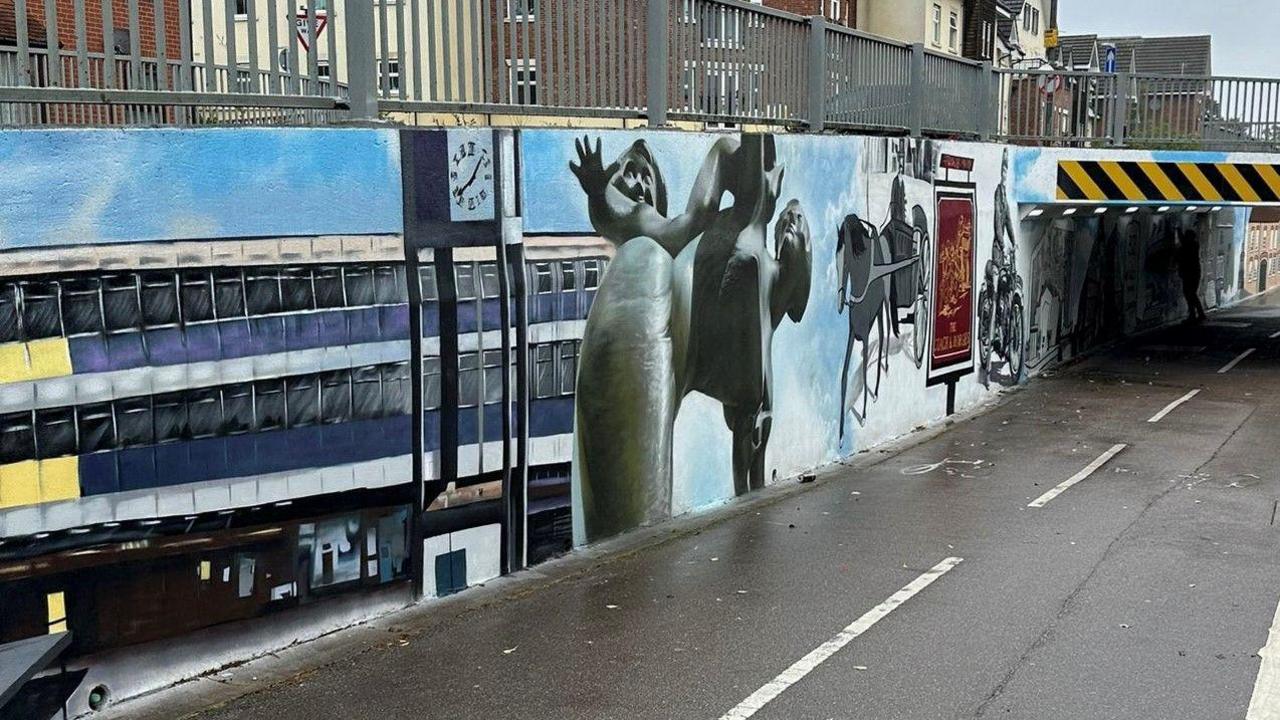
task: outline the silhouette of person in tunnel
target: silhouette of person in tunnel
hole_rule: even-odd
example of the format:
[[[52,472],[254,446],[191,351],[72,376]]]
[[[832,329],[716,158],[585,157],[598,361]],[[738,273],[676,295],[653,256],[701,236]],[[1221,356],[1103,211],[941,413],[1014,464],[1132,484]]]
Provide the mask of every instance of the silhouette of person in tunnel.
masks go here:
[[[1177,265],[1189,314],[1186,322],[1195,323],[1203,321],[1207,316],[1200,295],[1201,274],[1200,245],[1197,232],[1193,229],[1187,229],[1182,232],[1177,250]]]

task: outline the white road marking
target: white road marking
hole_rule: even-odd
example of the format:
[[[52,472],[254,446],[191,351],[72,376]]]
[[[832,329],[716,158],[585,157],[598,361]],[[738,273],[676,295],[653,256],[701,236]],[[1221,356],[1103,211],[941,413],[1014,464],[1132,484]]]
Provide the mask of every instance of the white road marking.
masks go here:
[[[1280,338],[1280,331],[1277,331],[1269,336],[1270,339],[1273,339]]]
[[[1232,370],[1235,366],[1255,352],[1257,348],[1250,348],[1242,353],[1225,366],[1218,371],[1218,374],[1224,374]]]
[[[1267,643],[1258,653],[1261,658],[1261,664],[1245,720],[1280,720],[1280,606],[1278,606],[1270,629]]]
[[[904,587],[882,603],[863,615],[832,638],[816,648],[722,716],[720,720],[744,720],[751,717],[762,708],[885,617],[891,612],[957,566],[964,559],[950,556]]]
[[[1148,420],[1149,423],[1158,423],[1165,417],[1178,407],[1183,404],[1189,401],[1202,391],[1197,389],[1187,393],[1164,408]]]
[[[1127,444],[1120,443],[1113,446],[1079,472],[1030,503],[1026,507],[1035,508],[1041,508],[1071,487],[1087,478],[1126,448]]]
[[[1209,321],[1201,324],[1205,327],[1230,328],[1242,329],[1250,327],[1253,325],[1248,322],[1230,321]]]

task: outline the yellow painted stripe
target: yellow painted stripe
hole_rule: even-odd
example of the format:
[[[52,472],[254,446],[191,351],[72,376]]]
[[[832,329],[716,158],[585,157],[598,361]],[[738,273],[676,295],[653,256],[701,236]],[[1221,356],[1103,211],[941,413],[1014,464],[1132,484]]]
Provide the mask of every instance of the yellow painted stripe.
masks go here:
[[[1141,162],[1137,164],[1162,194],[1163,199],[1178,202],[1187,200],[1179,191],[1177,187],[1162,169],[1155,162]]]
[[[34,505],[40,503],[39,473],[38,462],[34,460],[30,460],[15,463],[0,465],[0,508]]]
[[[1260,202],[1261,198],[1239,171],[1233,164],[1225,163],[1217,163],[1216,167],[1240,197],[1247,202]]]
[[[1273,165],[1269,164],[1256,164],[1255,168],[1274,193],[1280,197],[1280,173],[1278,173]]]
[[[1060,201],[1066,201],[1071,200],[1066,191],[1060,186],[1057,189],[1057,199]]]
[[[15,507],[80,498],[80,492],[78,456],[39,460],[32,460],[0,465],[0,508]]]
[[[1201,199],[1213,202],[1220,202],[1224,200],[1211,183],[1204,175],[1194,163],[1179,163],[1178,167],[1201,195]]]
[[[1069,161],[1062,161],[1061,166],[1085,195],[1086,199],[1094,201],[1103,201],[1108,199],[1102,191],[1083,169],[1079,162]]]
[[[69,350],[69,342],[64,338],[53,338],[33,341],[28,343],[9,343],[0,345],[0,384],[68,376],[73,373]]]
[[[1122,167],[1118,163],[1111,161],[1101,161],[1099,165],[1121,192],[1125,195],[1125,199],[1132,201],[1143,201],[1148,200]]]

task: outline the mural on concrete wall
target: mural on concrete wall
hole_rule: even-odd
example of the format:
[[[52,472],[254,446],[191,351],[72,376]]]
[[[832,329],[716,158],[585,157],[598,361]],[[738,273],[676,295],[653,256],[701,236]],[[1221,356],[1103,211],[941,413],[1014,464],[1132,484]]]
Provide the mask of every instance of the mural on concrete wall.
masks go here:
[[[992,242],[991,258],[986,265],[982,288],[979,295],[977,322],[978,326],[980,370],[984,383],[993,380],[1003,385],[1015,385],[1021,380],[1025,371],[1026,351],[1026,307],[1023,278],[1019,272],[1017,259],[1018,237],[1014,228],[1014,214],[1010,206],[1010,149],[1003,152],[999,182],[994,192],[994,234]]]

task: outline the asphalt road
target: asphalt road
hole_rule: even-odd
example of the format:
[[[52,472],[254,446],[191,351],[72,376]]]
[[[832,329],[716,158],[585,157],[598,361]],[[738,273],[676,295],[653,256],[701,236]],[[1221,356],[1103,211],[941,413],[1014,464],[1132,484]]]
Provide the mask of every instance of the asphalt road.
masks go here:
[[[718,718],[947,557],[964,560],[835,651],[757,711],[755,718],[947,719],[972,718],[1216,720],[1245,717],[1280,592],[1277,446],[1280,440],[1280,338],[1280,299],[1263,298],[1214,316],[1209,326],[1172,328],[1142,337],[1034,382],[992,410],[867,468],[843,469],[805,491],[780,497],[640,551],[595,564],[592,570],[423,625],[397,627],[399,641],[381,643],[197,715],[202,720],[230,718],[591,718]],[[1119,443],[1128,446],[1098,470],[1037,509],[1027,505]],[[1155,424],[1147,419],[1195,388],[1202,391]],[[1226,373],[1217,372],[1250,347],[1257,350]]]

